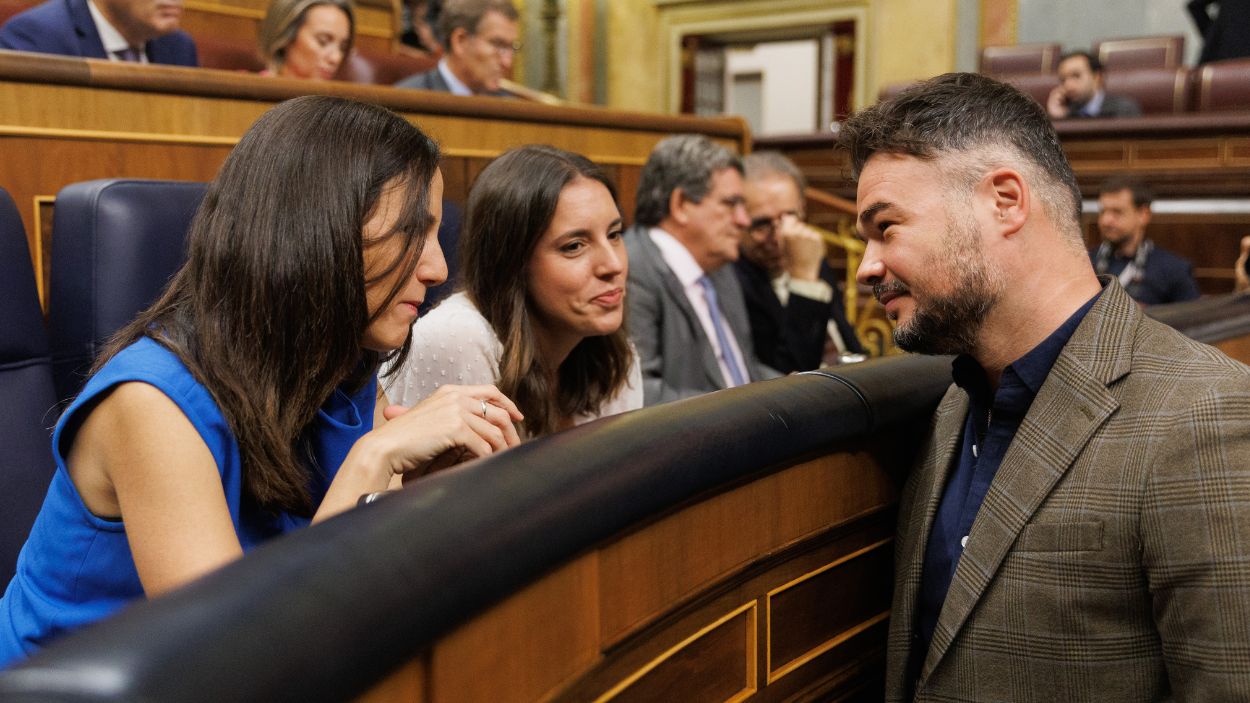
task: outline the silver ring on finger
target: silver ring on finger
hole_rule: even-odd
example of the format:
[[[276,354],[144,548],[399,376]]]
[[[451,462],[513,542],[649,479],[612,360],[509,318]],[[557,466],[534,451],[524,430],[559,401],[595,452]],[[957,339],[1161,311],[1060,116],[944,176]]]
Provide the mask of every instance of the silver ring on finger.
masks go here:
[[[485,400],[481,401],[481,414],[484,419],[488,419],[487,416],[487,410],[488,406]]]

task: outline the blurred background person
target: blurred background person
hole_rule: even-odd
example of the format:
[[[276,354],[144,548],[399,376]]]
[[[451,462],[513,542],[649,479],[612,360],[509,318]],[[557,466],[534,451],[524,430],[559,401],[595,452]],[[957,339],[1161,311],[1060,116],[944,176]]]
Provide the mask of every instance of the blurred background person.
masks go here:
[[[437,38],[433,28],[441,11],[441,2],[437,0],[407,0],[403,6],[403,30],[400,35],[401,49],[414,52],[419,55],[436,55],[443,51],[442,45]]]
[[[1098,274],[1114,275],[1133,299],[1144,306],[1197,299],[1200,295],[1190,262],[1159,247],[1144,235],[1151,218],[1152,192],[1138,179],[1127,177],[1113,177],[1103,183],[1099,192],[1098,228],[1103,242],[1089,254]]]
[[[1203,47],[1198,62],[1200,64],[1221,60],[1250,56],[1250,0],[1189,0],[1187,7],[1198,31],[1203,37]],[[1215,12],[1214,17],[1210,14],[1213,8]]]
[[[821,365],[827,342],[834,344],[841,359],[865,353],[847,319],[835,274],[825,261],[826,245],[820,233],[804,223],[806,180],[797,166],[778,151],[759,151],[744,157],[744,192],[750,224],[741,239],[739,259],[733,264],[743,291],[756,354],[762,362],[783,373],[815,369]]]
[[[263,74],[302,79],[329,80],[333,78],[350,53],[353,44],[355,24],[353,4],[348,0],[273,0],[258,30],[258,44],[261,55],[267,66]]]
[[[1141,107],[1131,97],[1105,93],[1102,66],[1098,59],[1088,52],[1078,51],[1066,54],[1060,59],[1057,70],[1059,84],[1049,94],[1046,106],[1049,116],[1053,119],[1098,117],[1122,117],[1141,116]]]
[[[177,65],[194,67],[198,65],[196,46],[190,36],[179,29],[183,11],[182,0],[55,0],[48,1],[12,17],[0,29],[0,48],[5,49],[120,61]]]
[[[412,353],[387,385],[391,399],[402,405],[419,402],[445,384],[496,384],[524,413],[524,435],[538,437],[596,418],[642,407],[641,373],[624,325],[628,261],[622,237],[623,226],[614,185],[599,168],[583,156],[546,146],[526,146],[505,153],[483,169],[470,192],[460,242],[462,291],[452,295],[414,325]]]
[[[396,87],[448,92],[458,95],[485,95],[505,97],[512,95],[501,88],[501,80],[510,77],[514,60],[519,49],[519,13],[510,0],[445,0],[439,13],[437,39],[446,51],[435,68],[398,81]]]

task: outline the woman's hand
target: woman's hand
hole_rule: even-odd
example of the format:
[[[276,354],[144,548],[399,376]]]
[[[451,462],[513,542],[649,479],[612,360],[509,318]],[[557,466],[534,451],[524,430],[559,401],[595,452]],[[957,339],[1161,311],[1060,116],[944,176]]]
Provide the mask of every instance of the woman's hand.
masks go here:
[[[395,405],[387,406],[383,412],[387,422],[361,440],[377,434],[392,474],[402,474],[405,479],[414,478],[468,459],[485,456],[517,445],[521,441],[513,423],[522,421],[523,416],[512,401],[492,385],[470,386],[447,385],[440,388],[432,395],[411,408]]]
[[[412,479],[471,458],[486,456],[519,444],[520,440],[513,423],[524,419],[515,404],[492,385],[462,386],[449,385],[442,387],[412,408],[390,405],[379,391],[380,413],[375,413],[375,427],[356,442],[341,466],[312,521],[317,522],[355,506],[360,496],[398,486],[399,478]]]

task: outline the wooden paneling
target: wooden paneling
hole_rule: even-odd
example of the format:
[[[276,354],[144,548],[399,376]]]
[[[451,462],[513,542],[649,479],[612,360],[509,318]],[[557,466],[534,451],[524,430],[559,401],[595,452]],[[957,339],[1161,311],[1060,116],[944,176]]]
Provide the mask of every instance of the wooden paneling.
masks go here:
[[[889,600],[896,474],[904,456],[880,438],[757,478],[686,506],[579,557],[468,622],[371,692],[369,701],[398,700],[420,687],[423,701],[717,701],[772,701],[799,698],[833,698],[863,690],[879,692]]]
[[[211,179],[237,140],[260,115],[280,101],[312,91],[375,103],[394,109],[438,140],[449,159],[463,159],[463,174],[447,174],[449,192],[464,195],[475,176],[489,160],[511,147],[542,142],[580,153],[603,165],[628,170],[639,169],[655,143],[672,132],[700,132],[740,152],[744,148],[745,126],[739,118],[672,117],[586,108],[554,107],[493,98],[465,98],[437,93],[338,83],[319,84],[204,69],[131,65],[0,51],[0,148],[6,156],[0,162],[0,185],[10,191],[26,223],[35,222],[35,197],[53,195],[69,183],[104,177],[150,178],[203,181]],[[47,248],[38,243],[33,226],[28,235],[37,270],[45,269]]]
[[[462,701],[521,702],[538,700],[594,663],[599,655],[597,608],[598,581],[595,555],[589,555],[562,567],[538,583],[528,587],[444,639],[431,653],[431,703],[458,703]]]
[[[685,601],[712,583],[742,568],[758,555],[776,550],[826,527],[830,513],[850,519],[872,512],[892,502],[892,487],[867,453],[836,454],[769,477],[732,492],[714,498],[647,527],[631,538],[603,549],[600,578],[603,590],[602,633],[605,643],[615,643],[662,615],[673,603]],[[743,525],[743,516],[761,511],[759,506],[769,506],[758,521]],[[857,487],[852,491],[843,491],[843,480]],[[682,565],[681,569],[663,568],[673,563]]]

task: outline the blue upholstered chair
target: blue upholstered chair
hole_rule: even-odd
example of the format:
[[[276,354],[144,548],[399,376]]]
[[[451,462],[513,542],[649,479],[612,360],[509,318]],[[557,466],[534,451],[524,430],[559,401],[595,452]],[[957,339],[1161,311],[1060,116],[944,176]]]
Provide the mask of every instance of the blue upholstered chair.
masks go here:
[[[9,194],[0,188],[0,588],[7,584],[13,574],[18,554],[41,504],[53,471],[49,430],[55,422],[55,402],[47,335],[38,300],[34,274],[22,220]]]
[[[70,184],[59,192],[55,203],[51,252],[52,269],[49,293],[49,321],[54,377],[58,396],[64,403],[79,392],[95,358],[110,336],[152,303],[185,260],[185,242],[190,223],[207,187],[205,183],[124,179],[107,179]]]

